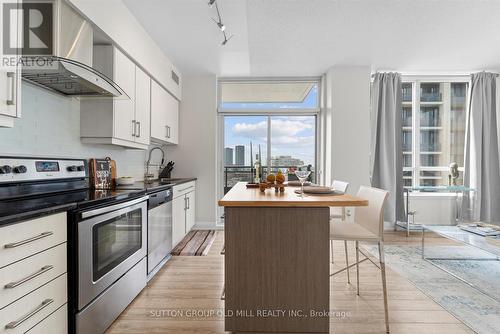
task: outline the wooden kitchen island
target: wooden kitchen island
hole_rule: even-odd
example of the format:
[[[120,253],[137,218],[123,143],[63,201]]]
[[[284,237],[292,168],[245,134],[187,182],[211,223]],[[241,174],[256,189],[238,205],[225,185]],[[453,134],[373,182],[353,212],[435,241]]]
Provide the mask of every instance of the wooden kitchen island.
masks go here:
[[[247,189],[244,182],[239,182],[219,201],[219,205],[225,208],[225,330],[233,332],[272,333],[329,333],[329,227],[330,207],[367,206],[368,201],[348,195],[307,195],[302,198],[293,192],[298,187],[287,187],[284,193],[275,193],[272,188],[263,193],[258,189]]]

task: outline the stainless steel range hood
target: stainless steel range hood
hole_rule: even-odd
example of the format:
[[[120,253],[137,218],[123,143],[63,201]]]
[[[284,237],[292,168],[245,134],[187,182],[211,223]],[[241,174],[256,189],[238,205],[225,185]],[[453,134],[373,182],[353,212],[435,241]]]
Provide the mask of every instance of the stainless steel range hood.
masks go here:
[[[92,25],[63,0],[53,0],[53,26],[52,37],[54,42],[52,54],[47,56],[22,56],[22,76],[23,80],[57,93],[68,96],[95,97],[116,97],[129,98],[121,88],[109,78],[92,67],[93,47],[94,38]]]
[[[52,56],[50,57],[42,57],[36,61],[46,63],[46,65],[40,66],[23,66],[22,75],[24,80],[51,91],[68,96],[75,96],[114,97],[127,97],[123,90],[113,81],[91,67],[77,61],[66,58]],[[36,59],[30,58],[25,58],[25,63],[31,63]]]

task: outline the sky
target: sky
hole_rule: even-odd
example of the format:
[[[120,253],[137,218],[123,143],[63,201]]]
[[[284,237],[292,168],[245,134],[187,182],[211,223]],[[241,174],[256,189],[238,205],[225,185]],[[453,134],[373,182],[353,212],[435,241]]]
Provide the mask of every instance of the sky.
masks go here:
[[[315,146],[316,118],[314,115],[308,116],[291,116],[279,115],[279,109],[288,108],[294,109],[301,108],[315,108],[317,105],[318,86],[314,86],[311,91],[302,103],[293,103],[289,104],[281,103],[225,103],[222,107],[237,109],[237,108],[254,109],[271,109],[276,108],[278,115],[270,117],[271,127],[271,156],[290,155],[295,158],[303,160],[305,164],[310,164],[314,165],[315,159]],[[267,165],[267,140],[268,116],[224,116],[225,132],[225,143],[224,147],[230,147],[234,148],[237,145],[245,145],[245,165],[250,165],[250,142],[252,142],[253,148],[253,157],[254,161],[260,144],[263,165]]]

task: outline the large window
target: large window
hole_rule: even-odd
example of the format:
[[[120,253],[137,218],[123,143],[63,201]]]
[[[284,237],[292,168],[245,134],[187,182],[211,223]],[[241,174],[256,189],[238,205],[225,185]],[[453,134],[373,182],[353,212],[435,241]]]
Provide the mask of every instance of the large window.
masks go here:
[[[317,128],[317,114],[319,110],[319,84],[317,80],[292,81],[288,80],[274,81],[270,80],[250,81],[235,81],[219,82],[219,104],[218,108],[223,129],[222,151],[224,192],[226,192],[235,184],[240,181],[251,181],[253,166],[257,158],[261,160],[264,175],[271,172],[276,173],[278,169],[289,173],[289,178],[293,179],[295,169],[308,169],[312,171],[310,180],[315,180],[316,176]]]
[[[402,135],[404,160],[403,165],[403,171],[404,183],[406,187],[417,186],[436,186],[448,184],[449,167],[451,163],[457,163],[460,170],[459,184],[462,184],[464,157],[464,148],[467,102],[468,81],[424,81],[416,80],[404,82],[402,86],[402,94],[403,100],[402,115],[403,131]]]

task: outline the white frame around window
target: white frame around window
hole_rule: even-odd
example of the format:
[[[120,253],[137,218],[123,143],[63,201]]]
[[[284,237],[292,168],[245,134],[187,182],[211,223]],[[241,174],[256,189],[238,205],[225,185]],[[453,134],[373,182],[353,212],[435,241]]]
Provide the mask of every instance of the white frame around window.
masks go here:
[[[270,113],[274,114],[279,113],[279,114],[298,113],[304,114],[319,113],[321,108],[321,77],[280,77],[278,78],[221,78],[218,80],[217,91],[217,109],[218,113],[253,114],[266,114]],[[252,83],[256,83],[260,82],[265,83],[274,83],[297,82],[305,82],[317,84],[318,89],[317,100],[317,108],[274,108],[266,109],[264,108],[260,109],[250,108],[246,109],[240,108],[221,108],[221,85],[225,83],[232,83],[230,82]]]
[[[452,75],[454,76],[426,76],[402,75],[402,83],[412,83],[412,154],[412,167],[403,167],[403,171],[412,171],[412,186],[420,186],[420,171],[428,171],[445,172],[449,171],[449,167],[444,166],[428,167],[420,165],[420,129],[420,90],[416,87],[421,83],[445,83],[464,82],[468,84],[468,88],[470,89],[470,76],[466,75],[462,76]],[[467,92],[466,101],[466,107],[468,110],[469,102],[469,95]],[[443,99],[444,103],[449,103],[448,99],[444,95]],[[459,171],[464,171],[464,167],[459,167]]]

